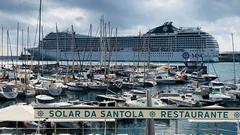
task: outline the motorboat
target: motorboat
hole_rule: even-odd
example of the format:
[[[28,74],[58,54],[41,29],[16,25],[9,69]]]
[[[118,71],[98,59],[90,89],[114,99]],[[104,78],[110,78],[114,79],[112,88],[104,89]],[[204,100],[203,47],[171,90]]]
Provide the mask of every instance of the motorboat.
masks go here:
[[[220,104],[225,102],[227,101],[234,100],[233,95],[229,94],[226,91],[226,87],[220,85],[222,84],[218,83],[219,86],[213,85],[215,86],[205,86],[203,85],[199,87],[195,88],[195,89],[192,94],[192,96],[194,100],[199,102],[203,105],[201,106],[207,106],[216,104]]]
[[[37,95],[36,98],[36,102],[35,106],[40,107],[63,107],[72,106],[72,104],[67,102],[56,102],[55,98],[47,95]]]
[[[212,100],[216,101],[217,100],[228,101],[232,99],[231,96],[226,94],[225,91],[225,87],[223,86],[212,86],[214,87],[210,87],[209,90],[210,94],[209,92],[209,98]]]
[[[235,84],[235,89],[231,89],[227,91],[227,93],[235,96],[235,99],[240,100],[240,84],[238,83],[239,84]]]
[[[218,78],[216,75],[212,74],[203,74],[200,72],[192,72],[192,74],[189,74],[188,77],[189,79],[201,82],[210,82]]]

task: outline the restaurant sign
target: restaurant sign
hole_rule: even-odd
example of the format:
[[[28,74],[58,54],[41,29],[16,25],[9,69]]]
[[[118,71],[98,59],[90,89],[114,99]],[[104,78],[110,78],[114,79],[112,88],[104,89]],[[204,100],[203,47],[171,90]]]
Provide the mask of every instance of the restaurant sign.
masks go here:
[[[115,119],[113,118],[120,119],[130,118],[139,119],[151,118],[158,119],[202,119],[206,120],[210,119],[213,120],[236,119],[240,119],[240,110],[236,109],[212,108],[213,109],[207,108],[154,108],[34,108],[35,116],[36,119],[46,118],[55,119],[110,119]]]

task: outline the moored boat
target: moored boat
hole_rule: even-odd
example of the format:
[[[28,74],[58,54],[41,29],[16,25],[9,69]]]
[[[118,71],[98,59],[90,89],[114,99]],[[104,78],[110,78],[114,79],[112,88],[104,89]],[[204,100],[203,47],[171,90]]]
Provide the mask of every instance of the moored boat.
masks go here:
[[[13,83],[7,82],[9,83],[1,83],[0,86],[0,98],[4,100],[12,100],[16,98],[17,98],[18,94],[18,93],[17,89]]]

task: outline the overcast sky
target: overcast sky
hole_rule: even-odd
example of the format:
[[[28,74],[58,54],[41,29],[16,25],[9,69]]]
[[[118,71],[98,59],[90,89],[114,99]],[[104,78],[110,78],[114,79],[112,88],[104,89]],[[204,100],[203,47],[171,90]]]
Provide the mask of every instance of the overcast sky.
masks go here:
[[[43,0],[42,7],[42,19],[44,30],[44,35],[55,30],[56,22],[61,31],[68,29],[70,29],[72,24],[74,25],[74,29],[77,33],[84,34],[88,34],[90,24],[93,24],[93,33],[96,34],[99,28],[100,17],[104,14],[105,20],[110,21],[113,27],[118,27],[118,35],[137,35],[140,30],[143,33],[150,29],[160,25],[167,21],[172,21],[174,26],[179,27],[200,27],[205,31],[213,35],[217,40],[221,51],[232,51],[231,33],[234,33],[235,50],[240,51],[240,0]],[[0,23],[5,29],[9,29],[11,42],[13,51],[15,52],[16,47],[16,36],[17,22],[21,23],[19,28],[24,30],[24,44],[26,44],[26,30],[29,25],[30,31],[30,38],[31,46],[33,46],[35,31],[37,24],[39,5],[39,0],[0,0]]]

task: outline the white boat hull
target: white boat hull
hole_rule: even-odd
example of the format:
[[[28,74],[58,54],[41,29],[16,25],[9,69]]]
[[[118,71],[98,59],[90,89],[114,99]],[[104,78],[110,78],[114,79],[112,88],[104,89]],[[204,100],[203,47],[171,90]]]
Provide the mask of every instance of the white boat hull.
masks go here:
[[[18,93],[16,89],[17,88],[14,88],[10,86],[4,86],[8,89],[12,89],[10,90],[12,91],[4,92],[2,87],[1,89],[0,96],[0,99],[5,100],[11,100],[17,98],[18,94]]]

